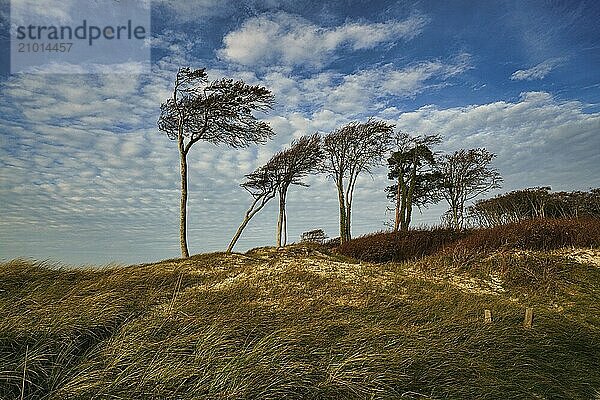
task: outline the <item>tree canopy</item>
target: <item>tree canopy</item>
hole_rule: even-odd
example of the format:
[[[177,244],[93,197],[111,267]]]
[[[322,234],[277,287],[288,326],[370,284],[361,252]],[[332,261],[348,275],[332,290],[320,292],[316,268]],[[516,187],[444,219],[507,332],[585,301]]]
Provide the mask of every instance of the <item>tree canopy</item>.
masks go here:
[[[462,228],[465,221],[465,206],[466,202],[474,199],[482,194],[494,189],[500,188],[503,180],[498,171],[490,165],[495,155],[484,148],[468,149],[461,149],[449,155],[443,155],[437,165],[437,169],[441,179],[440,192],[450,208],[446,215],[449,225],[456,229]]]
[[[369,119],[366,123],[352,122],[327,134],[322,142],[326,160],[324,170],[329,173],[335,183],[338,194],[340,226],[340,236],[341,244],[351,239],[351,212],[354,190],[358,176],[362,173],[371,173],[373,168],[381,164],[390,146],[394,125],[375,119]]]

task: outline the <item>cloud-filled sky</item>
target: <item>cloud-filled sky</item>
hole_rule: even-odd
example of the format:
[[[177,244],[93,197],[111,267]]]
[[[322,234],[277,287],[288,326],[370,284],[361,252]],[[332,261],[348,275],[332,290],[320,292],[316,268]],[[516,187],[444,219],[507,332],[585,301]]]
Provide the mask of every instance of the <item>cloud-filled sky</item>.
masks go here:
[[[505,179],[503,191],[542,185],[558,190],[585,190],[600,186],[600,4],[595,1],[542,2],[538,1],[357,1],[247,0],[232,2],[213,0],[152,1],[151,74],[121,65],[122,74],[11,74],[4,55],[0,68],[0,259],[23,257],[61,261],[74,264],[137,263],[178,256],[179,163],[176,145],[156,128],[161,103],[169,96],[176,70],[180,65],[207,69],[211,78],[230,77],[269,87],[277,98],[274,110],[260,117],[269,122],[278,135],[266,145],[236,150],[199,143],[190,152],[189,244],[191,253],[224,250],[251,200],[239,184],[246,175],[296,138],[316,131],[325,133],[348,122],[376,117],[396,124],[396,128],[415,133],[440,133],[444,138],[440,151],[484,146],[498,155],[494,163]],[[303,231],[320,228],[337,237],[337,203],[334,185],[326,176],[312,176],[307,181],[311,186],[290,188],[288,211],[289,237],[295,241]],[[382,229],[391,216],[383,189],[389,184],[383,168],[357,182],[352,234],[357,235]],[[251,222],[236,250],[274,244],[276,209],[274,201]],[[10,26],[7,0],[0,0],[0,51],[6,54]],[[438,224],[443,204],[415,215],[416,223]],[[27,4],[33,11],[56,10],[54,0],[13,0]],[[63,0],[63,7],[77,7],[77,0]]]

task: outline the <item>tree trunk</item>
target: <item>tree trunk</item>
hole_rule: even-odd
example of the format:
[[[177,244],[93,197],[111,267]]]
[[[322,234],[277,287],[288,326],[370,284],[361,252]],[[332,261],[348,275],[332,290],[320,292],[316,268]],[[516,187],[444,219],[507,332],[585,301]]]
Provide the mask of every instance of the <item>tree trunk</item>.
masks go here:
[[[247,213],[244,219],[238,228],[228,247],[226,251],[227,253],[231,253],[233,249],[233,248],[240,237],[243,231],[247,225],[251,218]]]
[[[458,230],[459,228],[460,230],[459,209],[459,204],[455,204],[452,208],[453,216],[453,228]]]
[[[285,206],[284,206],[283,225],[283,229],[282,227],[283,233],[283,246],[287,245],[287,212]]]
[[[412,218],[412,203],[407,201],[406,213],[406,217],[404,227],[404,231],[408,231]]]
[[[285,195],[281,192],[280,191],[279,202],[279,211],[277,225],[276,240],[276,244],[278,248],[282,247],[282,231],[284,222],[285,208]]]
[[[254,215],[258,213],[267,203],[275,195],[269,195],[264,197],[256,198],[248,210],[246,211],[244,219],[238,228],[228,247],[226,251],[227,253],[231,253],[236,243],[240,237],[243,231],[247,225]],[[260,198],[261,202],[260,205],[255,209],[256,203],[257,205]]]
[[[350,241],[351,239],[351,202],[350,200],[349,202],[347,198],[346,205],[346,241]]]
[[[351,210],[353,198],[353,193],[356,181],[356,176],[350,177],[345,195],[346,199],[345,203],[346,213],[345,223],[346,229],[346,238],[345,236],[346,241],[350,241],[352,237],[351,232]]]
[[[402,196],[401,174],[399,173],[397,181],[396,201],[395,204],[395,216],[394,231],[397,232],[399,231],[401,218],[400,215]]]
[[[343,187],[340,179],[336,184],[338,192],[339,210],[339,224],[340,240],[340,244],[346,243],[346,214],[344,194]]]
[[[187,242],[187,173],[187,155],[184,151],[183,152],[180,145],[180,161],[181,183],[181,190],[180,213],[180,240],[181,254],[183,258],[189,257],[189,254]]]
[[[406,226],[406,222],[407,200],[407,190],[406,185],[403,178],[402,177],[401,193],[400,214],[400,229],[404,231]]]
[[[408,193],[406,195],[406,214],[405,218],[404,231],[408,231],[411,222],[412,216],[412,209],[414,189],[416,184],[416,170],[417,166],[416,161],[413,165],[413,168],[411,172],[410,185],[408,189]]]

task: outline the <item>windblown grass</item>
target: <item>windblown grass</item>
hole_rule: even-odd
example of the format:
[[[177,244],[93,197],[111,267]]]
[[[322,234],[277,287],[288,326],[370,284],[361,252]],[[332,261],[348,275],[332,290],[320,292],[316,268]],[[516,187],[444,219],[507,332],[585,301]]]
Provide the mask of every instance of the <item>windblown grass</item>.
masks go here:
[[[24,399],[370,399],[453,399],[592,398],[600,391],[600,293],[600,268],[548,253],[534,253],[556,266],[556,273],[547,274],[547,282],[553,281],[553,289],[536,291],[537,282],[514,278],[521,286],[506,278],[521,264],[521,256],[497,253],[497,259],[481,257],[467,266],[452,265],[451,255],[433,255],[418,262],[380,265],[361,263],[311,247],[296,246],[282,250],[260,249],[244,254],[212,254],[148,265],[81,271],[62,270],[28,261],[13,261],[0,267],[0,399],[19,399],[25,382]],[[504,290],[483,290],[490,271],[505,268]],[[522,328],[524,307],[535,307],[534,329]],[[456,284],[456,276],[482,283],[481,288]],[[483,309],[492,309],[494,323],[483,322]]]

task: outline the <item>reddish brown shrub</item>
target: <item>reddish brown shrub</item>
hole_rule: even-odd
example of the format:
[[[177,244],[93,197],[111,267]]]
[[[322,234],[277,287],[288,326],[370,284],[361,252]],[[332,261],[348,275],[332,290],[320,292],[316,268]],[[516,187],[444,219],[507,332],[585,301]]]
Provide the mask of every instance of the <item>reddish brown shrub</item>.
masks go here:
[[[460,258],[463,263],[476,254],[503,249],[550,250],[565,247],[591,247],[600,246],[600,219],[593,218],[583,219],[533,219],[485,229],[485,228],[460,231],[439,228],[429,229],[417,229],[406,232],[380,232],[358,237],[336,248],[338,253],[361,260],[373,262],[402,261],[416,259],[433,254],[443,249]]]
[[[337,252],[347,256],[366,261],[376,262],[399,261],[417,259],[432,254],[444,247],[468,235],[469,231],[457,231],[449,229],[434,228],[429,230],[423,229],[416,229],[405,232],[379,232],[359,237],[341,245],[337,248]]]
[[[453,244],[452,248],[458,250],[473,250],[481,252],[503,249],[544,250],[550,250],[565,247],[583,247],[600,246],[600,218],[586,218],[584,219],[531,219],[487,229],[476,229],[467,237]]]

